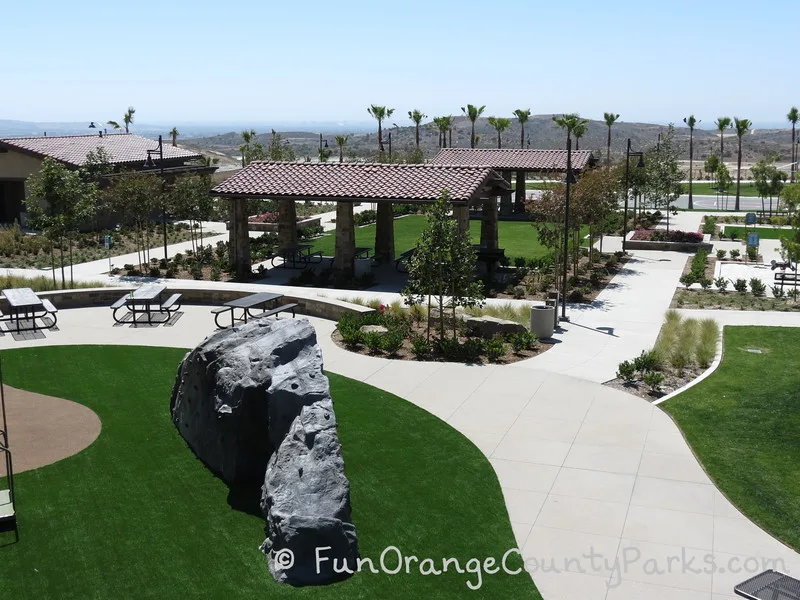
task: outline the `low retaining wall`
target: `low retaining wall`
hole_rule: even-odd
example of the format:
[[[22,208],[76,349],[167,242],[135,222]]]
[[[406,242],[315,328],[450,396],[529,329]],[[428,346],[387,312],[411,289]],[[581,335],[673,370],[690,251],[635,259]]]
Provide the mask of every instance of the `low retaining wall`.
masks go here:
[[[248,222],[248,231],[274,232],[278,232],[278,223]],[[321,217],[314,217],[297,222],[296,225],[297,229],[304,229],[309,227],[320,226],[321,224]],[[230,231],[230,222],[226,222],[226,229]]]
[[[63,290],[37,293],[40,298],[49,300],[59,309],[65,309],[91,307],[109,307],[118,299],[134,290],[134,287],[110,287],[102,288]],[[346,303],[338,300],[318,297],[310,298],[288,294],[283,296],[282,301],[286,303],[298,303],[297,313],[338,321],[341,316],[348,313],[371,312],[372,308]],[[177,282],[176,285],[168,285],[164,295],[178,293],[182,295],[181,304],[217,305],[255,293],[254,291],[220,288],[207,289],[195,288],[182,288]],[[5,298],[0,298],[0,305],[5,310],[9,309]]]
[[[626,250],[649,250],[666,251],[689,252],[695,252],[701,249],[711,252],[713,245],[709,243],[671,242],[640,240],[627,240],[625,244]]]

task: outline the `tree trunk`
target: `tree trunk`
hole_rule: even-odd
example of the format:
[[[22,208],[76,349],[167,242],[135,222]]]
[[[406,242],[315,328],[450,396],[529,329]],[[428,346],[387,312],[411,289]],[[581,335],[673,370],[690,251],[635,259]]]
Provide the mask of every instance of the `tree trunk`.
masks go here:
[[[499,130],[497,132],[497,145],[498,149],[501,149],[501,134]]]
[[[689,192],[688,209],[691,210],[693,209],[693,191],[692,187],[693,179],[693,127],[690,131],[690,158],[689,181]]]
[[[415,136],[416,150],[419,151],[420,147],[419,127],[419,123],[415,123]]]
[[[378,120],[378,134],[379,152],[382,153],[384,152],[384,148],[382,136],[382,127],[381,120]]]
[[[471,128],[471,135],[470,144],[472,149],[476,148],[475,147],[475,121],[472,121]]]
[[[70,236],[68,236],[69,251],[70,273],[70,289],[74,288],[73,264],[73,255],[72,240]]]
[[[738,145],[737,172],[737,184],[736,191],[735,210],[738,211],[740,210],[740,185],[741,181],[742,143],[742,136],[739,136]],[[762,208],[762,214],[763,212],[763,206]]]
[[[54,288],[56,285],[55,262],[54,248],[54,244],[51,238],[50,250],[51,258],[51,269]]]
[[[343,161],[343,147],[341,144],[339,147],[339,163],[342,163]]]
[[[609,124],[608,128],[607,141],[607,156],[606,163],[609,168],[610,166],[610,157],[611,135],[611,127]]]
[[[60,258],[61,269],[62,289],[66,289],[65,276],[64,254],[63,245],[63,236],[61,236],[59,240]]]

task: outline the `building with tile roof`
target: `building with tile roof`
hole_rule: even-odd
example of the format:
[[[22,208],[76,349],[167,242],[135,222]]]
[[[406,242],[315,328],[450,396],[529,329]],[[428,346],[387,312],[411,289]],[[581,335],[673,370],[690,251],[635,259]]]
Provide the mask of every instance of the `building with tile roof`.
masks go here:
[[[78,169],[85,163],[87,154],[101,148],[107,152],[113,171],[144,169],[149,150],[156,163],[160,161],[158,141],[132,134],[122,133],[104,134],[97,135],[47,136],[0,138],[0,223],[11,223],[16,220],[24,225],[25,218],[26,182],[32,175],[38,173],[45,158],[54,159],[73,169]],[[215,170],[203,164],[201,154],[165,143],[161,147],[163,154],[163,164],[156,164],[155,171],[170,176],[186,171],[207,172]]]

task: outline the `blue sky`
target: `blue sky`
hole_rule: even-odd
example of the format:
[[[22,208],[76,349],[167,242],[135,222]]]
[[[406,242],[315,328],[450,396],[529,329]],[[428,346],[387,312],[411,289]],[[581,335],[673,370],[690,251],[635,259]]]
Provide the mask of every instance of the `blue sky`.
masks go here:
[[[140,123],[323,121],[369,121],[366,108],[371,102],[396,108],[394,121],[405,125],[407,110],[420,107],[427,115],[458,114],[465,103],[486,104],[486,115],[509,115],[516,108],[531,108],[534,114],[576,112],[587,118],[601,118],[604,111],[620,112],[622,121],[678,122],[691,112],[709,126],[718,115],[740,116],[758,123],[783,123],[790,105],[799,103],[797,1],[599,1],[548,2],[499,0],[493,2],[416,0],[402,2],[237,0],[228,3],[178,0],[96,1],[31,0],[5,3],[2,10],[5,54],[0,69],[3,94],[0,118],[40,121],[80,121],[120,119],[128,105],[135,106]]]

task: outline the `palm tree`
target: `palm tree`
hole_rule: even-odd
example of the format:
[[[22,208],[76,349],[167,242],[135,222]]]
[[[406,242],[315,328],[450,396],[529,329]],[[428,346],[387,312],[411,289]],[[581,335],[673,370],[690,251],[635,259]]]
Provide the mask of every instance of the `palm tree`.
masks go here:
[[[797,107],[792,107],[788,113],[787,116],[788,121],[792,124],[792,146],[791,159],[792,163],[790,173],[791,171],[791,182],[794,183],[796,175],[798,158],[796,148],[796,125],[800,117],[800,113]]]
[[[580,116],[576,113],[572,113],[568,114],[565,114],[560,117],[553,116],[553,121],[561,128],[567,130],[567,140],[570,136],[580,125],[586,126],[587,121],[580,118]]]
[[[507,118],[498,118],[493,116],[489,116],[488,121],[489,125],[496,129],[497,133],[497,139],[498,149],[502,148],[501,139],[501,133],[510,127],[511,123],[511,120]]]
[[[416,150],[419,151],[420,147],[420,123],[428,116],[417,109],[408,112],[409,119],[415,124],[415,138]]]
[[[690,128],[690,158],[689,181],[689,192],[688,209],[693,210],[693,193],[692,189],[693,179],[693,134],[695,127],[700,121],[695,119],[694,115],[691,115],[683,119],[684,123]]]
[[[747,119],[741,119],[734,117],[734,124],[738,141],[738,156],[737,181],[735,207],[735,211],[739,211],[740,197],[741,169],[742,155],[742,138],[752,126],[752,122]]]
[[[250,131],[246,130],[241,132],[241,138],[244,143],[239,147],[241,153],[242,167],[246,167],[246,155],[249,148],[250,144],[255,138],[256,134],[255,130],[251,129]]]
[[[477,142],[475,134],[475,123],[485,109],[485,105],[479,107],[469,104],[468,103],[466,108],[462,107],[462,111],[471,122],[471,128],[470,147],[474,149],[476,146]]]
[[[531,109],[518,109],[513,112],[514,116],[518,119],[521,127],[520,142],[520,148],[525,148],[525,124],[529,119],[531,115]]]
[[[573,130],[573,134],[575,138],[576,144],[575,149],[579,151],[579,139],[585,135],[587,127],[587,122],[588,121],[584,120],[575,126]]]
[[[172,146],[175,147],[177,146],[177,138],[180,134],[176,127],[173,127],[169,134],[171,136],[172,140]]]
[[[439,133],[439,147],[444,148],[448,147],[447,138],[447,133],[452,127],[454,118],[451,114],[447,116],[435,117],[433,120],[436,127]]]
[[[607,158],[606,160],[607,166],[610,166],[610,158],[611,136],[611,129],[614,123],[619,119],[620,115],[612,113],[604,112],[604,119],[608,129],[607,138]]]
[[[393,108],[388,109],[384,106],[372,105],[368,109],[369,114],[378,121],[378,136],[379,152],[384,153],[384,148],[382,134],[382,123],[384,119],[388,118],[393,114],[394,110]]]
[[[336,135],[335,138],[335,142],[339,149],[339,162],[342,163],[343,161],[343,150],[348,140],[349,136],[345,135]]]
[[[118,130],[122,129],[122,126],[116,121],[110,120],[106,123],[111,126],[113,129]]]
[[[126,133],[129,133],[129,127],[134,121],[135,108],[130,105],[123,117],[123,121],[125,126]]]
[[[720,133],[720,161],[724,163],[724,130],[731,127],[731,119],[728,117],[719,117],[717,121],[715,121],[715,125]]]

